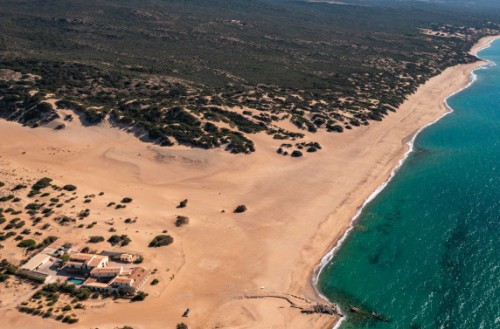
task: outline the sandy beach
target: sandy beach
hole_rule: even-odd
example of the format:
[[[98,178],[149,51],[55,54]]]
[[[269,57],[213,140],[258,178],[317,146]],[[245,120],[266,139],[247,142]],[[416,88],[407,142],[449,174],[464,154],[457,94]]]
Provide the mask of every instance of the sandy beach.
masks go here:
[[[492,42],[498,39],[500,39],[500,36],[490,36],[482,38],[478,43],[477,43],[474,45],[470,52],[472,55],[477,56],[480,51],[489,47]]]
[[[335,244],[348,228],[359,207],[390,175],[408,149],[407,143],[419,129],[447,113],[445,98],[469,84],[471,72],[485,63],[480,62],[450,68],[421,87],[400,108],[382,121],[339,134],[318,133],[306,136],[305,141],[316,140],[323,146],[321,151],[298,158],[276,156],[276,150],[281,143],[263,134],[255,137],[257,151],[251,155],[232,155],[220,150],[207,151],[179,146],[164,148],[141,142],[130,134],[107,125],[83,128],[77,119],[60,132],[47,128],[29,129],[15,123],[0,121],[0,160],[2,176],[11,182],[48,176],[58,181],[74,184],[84,194],[104,192],[107,198],[116,199],[128,196],[134,199],[133,204],[119,212],[107,208],[105,201],[92,203],[92,218],[99,223],[91,230],[57,227],[52,233],[83,244],[90,235],[109,235],[105,221],[114,220],[116,229],[129,235],[133,242],[125,248],[144,254],[146,267],[158,270],[159,286],[146,286],[149,297],[140,303],[106,301],[93,304],[84,311],[73,328],[114,328],[126,325],[136,328],[175,328],[176,323],[185,322],[192,328],[331,328],[339,317],[302,313],[291,304],[305,308],[317,302],[325,303],[314,288],[312,278],[321,259]],[[0,306],[3,328],[69,328],[66,324],[20,313],[10,304]],[[173,246],[155,249],[147,248],[149,241],[165,229],[175,238]],[[181,229],[174,226],[175,215],[189,215],[190,223]],[[482,39],[470,52],[475,54],[491,42],[494,37]],[[249,211],[234,215],[233,208],[244,203]],[[120,219],[137,216],[137,223],[128,226]],[[183,199],[189,199],[188,207],[177,210],[176,205]],[[188,307],[191,311],[188,318],[180,317]],[[1,250],[1,258],[6,257],[7,251]],[[110,248],[104,243],[97,247]]]

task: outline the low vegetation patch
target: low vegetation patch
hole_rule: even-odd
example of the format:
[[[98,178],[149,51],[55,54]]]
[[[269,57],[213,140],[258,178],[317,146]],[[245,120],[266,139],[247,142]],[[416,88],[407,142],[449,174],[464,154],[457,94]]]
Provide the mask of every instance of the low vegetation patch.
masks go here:
[[[149,247],[157,247],[166,246],[172,244],[174,240],[170,235],[158,235],[149,243]]]
[[[32,239],[28,239],[21,241],[17,246],[21,248],[34,248],[36,245],[36,241]]]
[[[99,243],[104,241],[105,240],[104,237],[100,236],[90,236],[90,237],[88,241],[90,243]]]
[[[147,293],[140,291],[138,292],[133,296],[131,300],[132,302],[143,301],[148,295]]]
[[[46,188],[51,185],[51,184],[53,180],[50,178],[44,177],[36,182],[32,187],[32,190],[40,190]]]
[[[180,216],[180,215],[176,217],[175,225],[176,227],[180,227],[189,223],[189,218],[185,216]]]
[[[69,184],[64,186],[63,185],[63,190],[71,192],[71,191],[75,191],[77,188],[76,186]]]
[[[125,246],[128,245],[131,241],[131,239],[126,235],[112,235],[107,241],[113,246],[117,245],[121,246]]]
[[[27,188],[27,185],[21,184],[19,184],[15,186],[11,189],[12,192]]]
[[[242,213],[247,211],[247,207],[244,205],[240,205],[236,207],[234,211],[234,213]]]
[[[188,200],[189,199],[185,199],[183,200],[179,203],[178,208],[185,208],[187,206]]]

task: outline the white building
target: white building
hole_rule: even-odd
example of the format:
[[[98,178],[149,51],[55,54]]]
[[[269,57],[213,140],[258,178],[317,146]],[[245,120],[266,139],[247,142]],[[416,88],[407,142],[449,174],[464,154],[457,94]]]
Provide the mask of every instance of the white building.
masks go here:
[[[70,254],[70,260],[66,263],[65,268],[69,269],[86,271],[90,271],[95,268],[102,268],[107,266],[109,262],[109,257],[107,256],[89,254],[81,253]]]

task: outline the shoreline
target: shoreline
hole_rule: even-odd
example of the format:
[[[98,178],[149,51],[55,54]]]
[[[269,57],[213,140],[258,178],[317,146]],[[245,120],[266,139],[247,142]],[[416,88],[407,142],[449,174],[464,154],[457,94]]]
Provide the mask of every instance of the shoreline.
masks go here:
[[[319,262],[345,234],[363,203],[385,182],[408,151],[409,144],[419,131],[448,112],[444,102],[449,95],[467,84],[471,72],[482,66],[484,61],[449,68],[423,85],[395,113],[391,113],[382,121],[338,134],[325,133],[307,134],[305,139],[319,142],[324,150],[295,159],[275,156],[280,143],[263,134],[254,134],[257,151],[252,156],[230,155],[218,150],[207,151],[179,146],[165,148],[143,143],[130,134],[106,124],[84,128],[77,120],[67,122],[64,130],[56,132],[50,128],[27,129],[16,123],[0,120],[0,171],[5,179],[15,184],[43,177],[52,177],[60,184],[75,184],[82,194],[96,194],[102,191],[110,200],[119,200],[125,196],[134,200],[126,210],[116,211],[97,201],[76,206],[92,208],[92,218],[98,223],[93,229],[79,230],[72,227],[56,227],[50,233],[84,245],[90,235],[109,236],[107,223],[112,219],[117,232],[128,234],[133,241],[125,249],[145,255],[144,267],[157,270],[158,286],[145,285],[144,290],[151,295],[139,304],[99,300],[84,310],[73,328],[114,328],[127,325],[137,329],[175,327],[176,323],[185,322],[192,328],[332,328],[340,317],[318,314],[305,315],[295,306],[310,307],[317,303],[325,303],[312,281]],[[0,304],[0,314],[7,328],[67,328],[66,324],[24,314]],[[167,248],[152,249],[147,247],[149,240],[166,229],[174,238],[174,243]],[[175,228],[174,220],[178,214],[190,217],[189,226]],[[241,215],[231,212],[239,204],[246,204],[249,210]],[[137,224],[123,224],[124,217],[137,217]],[[175,207],[184,199],[189,199],[189,206],[181,210]],[[18,249],[0,249],[0,257]],[[191,310],[189,318],[180,317],[187,308]],[[98,249],[110,249],[109,244],[103,242]]]
[[[449,105],[448,100],[452,97],[471,87],[477,80],[477,76],[474,71],[486,68],[491,63],[478,57],[478,53],[490,47],[492,43],[500,38],[500,36],[490,36],[480,39],[472,48],[469,53],[479,58],[480,67],[471,68],[469,73],[468,80],[465,85],[445,98],[443,102],[448,111],[444,113],[433,121],[425,125],[418,129],[408,142],[403,145],[407,149],[403,156],[392,170],[389,176],[363,203],[358,209],[356,213],[351,220],[350,226],[338,240],[334,242],[333,248],[326,254],[322,257],[319,263],[314,270],[312,276],[312,283],[318,296],[335,307],[340,310],[339,305],[329,299],[320,292],[318,285],[320,276],[324,268],[330,263],[349,235],[354,228],[354,224],[359,219],[367,205],[371,203],[389,184],[394,178],[405,162],[414,150],[414,143],[417,137],[427,128],[435,124],[448,115],[454,112],[454,109]],[[331,329],[338,329],[347,317],[344,314],[334,325]]]

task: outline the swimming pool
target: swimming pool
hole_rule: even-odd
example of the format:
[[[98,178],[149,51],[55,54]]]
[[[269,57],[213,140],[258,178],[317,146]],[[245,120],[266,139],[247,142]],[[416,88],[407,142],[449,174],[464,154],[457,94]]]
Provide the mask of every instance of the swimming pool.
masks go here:
[[[70,278],[66,280],[68,281],[67,282],[73,283],[75,285],[81,285],[84,281],[85,280],[74,278]]]

